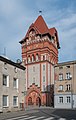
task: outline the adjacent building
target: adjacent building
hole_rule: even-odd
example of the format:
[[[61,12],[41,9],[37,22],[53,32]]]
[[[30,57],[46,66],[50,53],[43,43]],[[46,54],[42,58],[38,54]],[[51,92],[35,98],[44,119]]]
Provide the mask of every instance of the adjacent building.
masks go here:
[[[0,112],[3,111],[1,112],[10,111],[17,110],[21,109],[24,103],[24,99],[25,83],[25,67],[24,67],[18,63],[15,63],[7,58],[2,56],[0,56]]]
[[[54,107],[57,108],[76,108],[76,61],[70,61],[72,62],[67,62],[59,63],[56,65],[55,66],[55,71],[54,86]]]
[[[49,106],[53,105],[53,101],[54,85],[54,65],[57,64],[58,60],[58,55],[59,43],[57,31],[55,28],[48,28],[42,16],[40,14],[36,20],[35,22],[31,24],[25,36],[20,42],[22,46],[22,63],[23,61],[25,68],[26,66],[26,92],[27,90],[26,99],[26,105],[33,105],[35,106],[40,105],[44,105]]]

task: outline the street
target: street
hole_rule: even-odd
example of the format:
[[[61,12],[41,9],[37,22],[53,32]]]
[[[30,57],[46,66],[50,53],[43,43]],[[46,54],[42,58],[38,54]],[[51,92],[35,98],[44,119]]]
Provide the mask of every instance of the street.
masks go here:
[[[67,110],[61,109],[56,109],[50,108],[44,107],[46,108],[40,108],[32,109],[28,109],[25,111],[12,112],[8,113],[4,113],[0,114],[0,120],[76,120],[76,110],[69,110],[65,109]]]

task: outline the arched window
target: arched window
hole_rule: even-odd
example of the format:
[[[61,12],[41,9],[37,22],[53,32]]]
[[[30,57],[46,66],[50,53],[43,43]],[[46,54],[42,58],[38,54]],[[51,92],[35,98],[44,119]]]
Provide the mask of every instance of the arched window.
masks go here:
[[[45,60],[45,55],[43,55],[43,60]]]
[[[35,58],[33,54],[32,56],[32,62],[36,61],[35,60]]]
[[[40,60],[39,59],[39,57],[37,53],[36,55],[36,61]]]
[[[31,62],[30,55],[28,57],[28,63],[30,63]]]

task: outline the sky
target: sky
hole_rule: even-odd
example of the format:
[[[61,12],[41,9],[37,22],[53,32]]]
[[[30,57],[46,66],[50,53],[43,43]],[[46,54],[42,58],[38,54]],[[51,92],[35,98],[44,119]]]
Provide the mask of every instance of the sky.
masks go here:
[[[56,28],[58,32],[58,36],[61,49],[60,47],[59,52],[59,62],[63,62],[76,60],[76,0],[0,0],[0,55],[6,54],[7,57],[12,60],[15,61],[18,59],[21,59],[22,61],[21,52],[21,46],[19,42],[20,41],[24,38],[28,29],[32,22],[33,24],[37,18],[40,14],[39,13],[40,9],[42,11],[42,15],[46,23],[49,28],[55,27]]]

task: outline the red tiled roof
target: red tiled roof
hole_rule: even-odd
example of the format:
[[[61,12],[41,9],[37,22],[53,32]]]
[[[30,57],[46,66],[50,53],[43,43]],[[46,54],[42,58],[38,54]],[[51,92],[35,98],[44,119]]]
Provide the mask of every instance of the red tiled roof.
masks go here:
[[[22,43],[28,36],[31,29],[34,29],[36,32],[36,34],[48,34],[52,36],[56,33],[58,45],[59,47],[59,44],[57,32],[55,28],[51,28],[49,29],[44,20],[42,16],[41,15],[39,16],[38,17],[34,23],[32,23],[27,32],[25,37],[23,38],[24,39],[19,42]]]
[[[56,29],[54,28],[50,28],[49,31],[50,35],[52,36],[56,33]]]
[[[49,32],[48,29],[48,28],[42,16],[40,15],[34,23],[34,26],[38,29],[41,34],[44,34]]]

